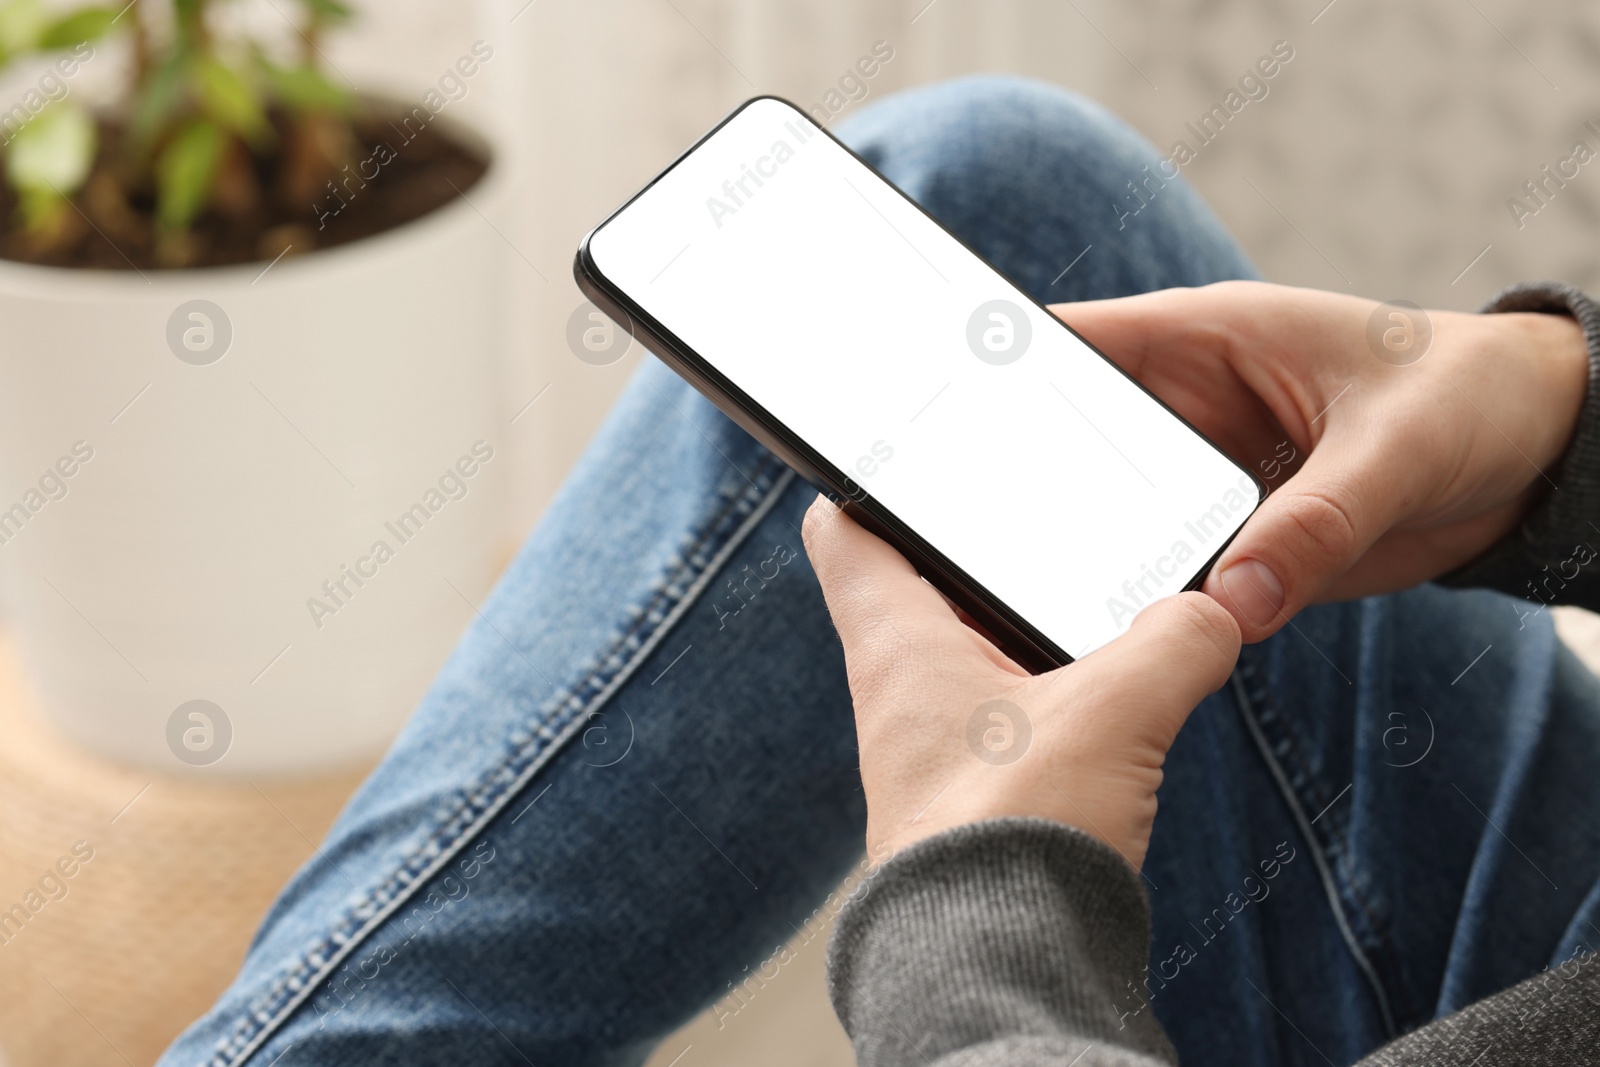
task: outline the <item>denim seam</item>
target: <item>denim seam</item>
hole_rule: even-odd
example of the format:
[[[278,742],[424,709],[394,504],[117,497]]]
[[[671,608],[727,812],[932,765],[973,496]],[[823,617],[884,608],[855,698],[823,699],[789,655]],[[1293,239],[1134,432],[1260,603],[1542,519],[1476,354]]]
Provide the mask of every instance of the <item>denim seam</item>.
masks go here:
[[[238,1067],[265,1044],[349,955],[479,834],[576,734],[586,721],[586,713],[604,704],[652,652],[781,497],[795,476],[769,453],[744,490],[732,497],[676,557],[638,615],[580,681],[551,697],[539,715],[540,727],[509,739],[506,754],[498,766],[481,776],[434,832],[385,881],[349,910],[336,928],[253,1001],[232,1033],[216,1045],[208,1067]],[[741,517],[737,526],[708,558],[706,553],[733,517]],[[556,730],[550,727],[565,715],[568,720]]]
[[[1393,979],[1385,987],[1397,1033],[1402,1027],[1400,1020],[1416,1019],[1420,1008],[1410,993],[1399,959],[1400,955],[1363,886],[1355,864],[1347,862],[1354,853],[1347,833],[1347,823],[1340,813],[1329,813],[1322,833],[1323,849],[1342,899],[1362,920],[1359,930],[1352,924],[1351,931],[1377,974],[1381,970]],[[1269,687],[1261,683],[1252,664],[1244,668],[1255,682],[1253,709],[1264,735],[1275,731],[1280,741],[1275,750],[1278,763],[1292,765],[1294,772],[1286,777],[1289,788],[1303,792],[1317,812],[1326,812],[1338,799],[1338,795],[1329,796],[1330,788],[1323,788],[1323,778],[1310,772],[1310,761],[1302,754],[1310,747],[1291,716],[1284,715],[1274,700]],[[1349,870],[1341,880],[1336,873],[1343,864]]]
[[[1350,925],[1338,884],[1324,850],[1286,770],[1266,735],[1262,722],[1274,718],[1258,675],[1248,654],[1242,656],[1231,681],[1242,718],[1258,750],[1262,756],[1301,833],[1316,869],[1338,929],[1357,966],[1372,989],[1387,1036],[1393,1039],[1398,1033],[1388,994],[1373,964]]]

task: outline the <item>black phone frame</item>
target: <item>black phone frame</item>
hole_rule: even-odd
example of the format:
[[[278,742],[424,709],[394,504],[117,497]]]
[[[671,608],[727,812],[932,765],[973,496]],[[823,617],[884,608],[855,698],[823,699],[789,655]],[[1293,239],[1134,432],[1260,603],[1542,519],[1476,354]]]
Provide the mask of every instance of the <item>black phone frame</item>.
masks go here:
[[[1037,307],[1113,367],[1254,483],[1258,494],[1252,514],[1268,494],[1264,483],[1141,383],[971,247],[830,132],[787,99],[766,93],[744,101],[584,236],[574,257],[574,277],[579,288],[592,302],[710,400],[731,419],[859,523],[898,550],[924,578],[982,627],[1008,657],[1035,674],[1073,663],[1073,657],[907,525],[648,313],[601,273],[589,250],[592,237],[753,103],[768,99],[783,105],[828,138]],[[1200,588],[1216,560],[1237,534],[1237,528],[1184,586],[1184,591]]]

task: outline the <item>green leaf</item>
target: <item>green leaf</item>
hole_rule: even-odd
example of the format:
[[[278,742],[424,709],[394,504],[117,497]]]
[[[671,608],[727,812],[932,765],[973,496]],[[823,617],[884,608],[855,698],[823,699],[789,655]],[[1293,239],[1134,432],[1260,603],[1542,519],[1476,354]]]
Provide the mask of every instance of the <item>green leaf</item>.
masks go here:
[[[159,133],[183,100],[188,70],[188,54],[181,49],[167,56],[149,75],[134,104],[130,124],[130,136],[133,143],[141,152],[158,138]]]
[[[58,230],[70,211],[70,200],[52,189],[44,188],[19,190],[17,210],[24,230],[37,234]]]
[[[207,0],[171,0],[174,14],[174,41],[178,51],[188,51],[200,45],[205,37],[205,25],[204,10]]]
[[[71,49],[84,42],[98,40],[113,28],[119,17],[119,9],[107,6],[80,9],[53,22],[44,28],[38,39],[38,47],[43,50]]]
[[[168,231],[182,229],[191,224],[209,202],[227,142],[226,130],[214,120],[203,118],[191,121],[163,148],[156,162],[157,216],[160,226]]]
[[[280,67],[263,61],[262,66],[271,94],[291,111],[326,110],[341,113],[348,111],[354,101],[352,95],[342,87],[331,81],[319,70],[311,66]]]
[[[236,70],[214,57],[206,55],[196,62],[193,72],[195,85],[203,110],[219,123],[253,142],[258,142],[270,133],[270,127],[257,90]]]
[[[0,5],[0,54],[9,59],[19,53],[32,50],[37,47],[40,36],[48,19],[41,0],[4,0]]]
[[[345,21],[353,17],[354,11],[351,7],[339,0],[304,0],[305,5],[315,17],[327,22]]]
[[[95,159],[97,140],[95,123],[86,110],[74,104],[59,104],[47,108],[19,130],[8,147],[5,158],[7,178],[14,187],[41,195],[48,191],[59,197],[69,196],[79,189],[89,174]]]

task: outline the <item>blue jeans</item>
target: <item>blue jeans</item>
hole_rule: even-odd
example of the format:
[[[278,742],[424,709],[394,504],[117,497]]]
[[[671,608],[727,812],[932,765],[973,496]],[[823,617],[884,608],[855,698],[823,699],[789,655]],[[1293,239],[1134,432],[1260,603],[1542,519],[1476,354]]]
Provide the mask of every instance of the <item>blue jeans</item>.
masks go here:
[[[173,1065],[638,1064],[662,1036],[751,976],[809,921],[861,858],[864,812],[843,659],[796,529],[815,493],[663,366],[648,360],[386,758],[267,916],[235,983],[161,1061]],[[1399,595],[1309,609],[1278,637],[1245,650],[1231,684],[1201,705],[1172,750],[1145,873],[1155,919],[1150,979],[1107,1011],[1155,1011],[1188,1063],[1344,1065],[1394,1036],[1598,944],[1600,688],[1538,618],[1497,594],[1422,587]],[[1053,303],[1250,276],[1251,264],[1181,179],[1134,200],[1127,189],[1157,153],[1106,111],[1054,88],[1006,79],[970,79],[900,95],[861,111],[840,134],[899,186],[1035,296]]]

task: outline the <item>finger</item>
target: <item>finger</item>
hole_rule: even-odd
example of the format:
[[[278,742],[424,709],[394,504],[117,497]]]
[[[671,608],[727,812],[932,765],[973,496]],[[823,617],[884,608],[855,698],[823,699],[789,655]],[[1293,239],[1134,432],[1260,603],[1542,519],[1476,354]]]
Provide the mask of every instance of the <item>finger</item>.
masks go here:
[[[1195,706],[1225,683],[1237,660],[1241,643],[1240,629],[1232,615],[1212,598],[1197,592],[1185,592],[1159,600],[1141,611],[1125,634],[1059,673],[1070,685],[1084,685],[1084,675],[1092,673],[1119,692],[1125,707],[1137,702],[1142,694],[1154,698],[1148,705],[1171,711],[1173,731]]]
[[[1358,422],[1331,429],[1295,474],[1261,504],[1217,562],[1202,589],[1232,612],[1247,642],[1260,641],[1284,626],[1295,613],[1319,599],[1385,532],[1404,517],[1407,501],[1416,495],[1413,473],[1384,453],[1379,435]]]
[[[1215,374],[1214,362],[1226,365],[1286,427],[1305,431],[1305,424],[1350,382],[1352,338],[1359,346],[1362,328],[1375,302],[1344,295],[1257,282],[1229,281],[1191,289],[1171,289],[1128,297],[1055,306],[1054,313],[1141,382],[1157,371],[1181,379],[1185,366]]]
[[[1151,353],[1168,352],[1191,335],[1197,320],[1190,290],[1164,290],[1125,297],[1052,305],[1049,310],[1132,375],[1139,377]],[[1215,301],[1210,307],[1212,314],[1222,309]]]
[[[913,617],[961,626],[940,594],[922,579],[906,560],[890,546],[863,528],[820,495],[807,512],[802,525],[802,538],[835,625],[847,650],[852,649],[887,619]]]
[[[1058,306],[1051,309],[1119,366],[1200,430],[1227,453],[1251,468],[1270,458],[1280,463],[1279,445],[1289,437],[1268,399],[1283,399],[1271,386],[1273,376],[1263,379],[1253,366],[1235,366],[1235,344],[1262,325],[1263,311],[1285,297],[1277,287],[1241,284],[1192,290],[1172,290],[1124,298]],[[1241,326],[1241,297],[1252,297],[1257,310],[1245,328]],[[1266,387],[1266,398],[1257,392]]]

